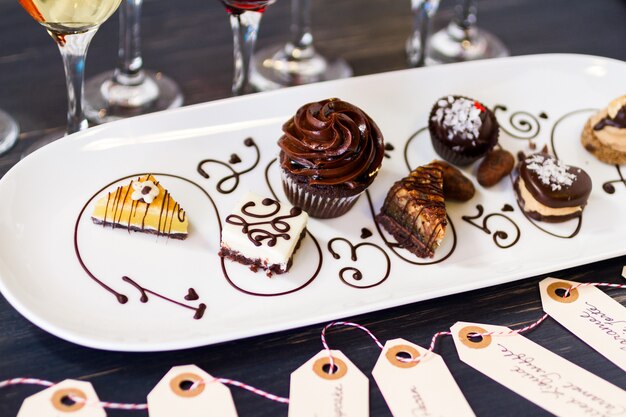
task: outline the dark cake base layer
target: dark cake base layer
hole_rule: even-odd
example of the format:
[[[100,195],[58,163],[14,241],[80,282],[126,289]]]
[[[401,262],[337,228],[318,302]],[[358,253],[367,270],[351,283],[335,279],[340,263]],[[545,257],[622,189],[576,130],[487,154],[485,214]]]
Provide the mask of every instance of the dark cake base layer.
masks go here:
[[[535,211],[527,210],[525,207],[525,203],[521,195],[520,188],[518,179],[514,184],[514,189],[516,196],[517,201],[520,208],[527,216],[535,220],[540,221],[551,223],[559,223],[567,221],[576,218],[580,217],[582,215],[582,211],[578,211],[567,215],[559,216],[547,216]]]
[[[92,217],[93,222],[98,225],[102,225],[105,227],[109,226],[115,229],[124,229],[130,231],[138,232],[160,236],[167,236],[167,237],[179,240],[183,240],[187,238],[187,234],[177,233],[168,233],[160,232],[156,230],[140,228],[140,227],[124,225],[117,223],[108,222],[97,219]]]
[[[382,226],[394,237],[401,247],[411,252],[421,258],[432,258],[434,255],[434,250],[425,245],[417,236],[397,222],[391,217],[383,213],[381,213],[376,216],[376,221]]]
[[[247,257],[240,252],[232,250],[228,248],[222,247],[221,248],[218,254],[219,256],[233,261],[250,267],[251,271],[256,272],[260,269],[267,271],[267,275],[271,277],[273,273],[279,275],[287,272],[292,265],[294,256],[301,245],[301,243],[306,234],[306,228],[300,235],[297,243],[285,269],[281,268],[280,264],[265,265],[261,259],[254,259]]]

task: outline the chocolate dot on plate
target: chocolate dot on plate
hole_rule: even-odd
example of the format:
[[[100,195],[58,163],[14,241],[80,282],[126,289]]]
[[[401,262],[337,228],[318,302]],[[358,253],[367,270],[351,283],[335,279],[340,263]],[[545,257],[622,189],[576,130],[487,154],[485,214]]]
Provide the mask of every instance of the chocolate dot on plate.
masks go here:
[[[544,119],[548,119],[548,115],[544,112],[541,112],[539,115],[540,118]]]
[[[514,209],[511,205],[507,204],[504,204],[504,205],[501,210],[501,211],[506,212],[510,212],[514,211]]]
[[[368,238],[372,236],[372,232],[368,229],[366,228],[362,228],[360,237],[363,239],[364,239]]]
[[[396,148],[390,143],[385,143],[384,149],[388,151],[392,151]]]
[[[240,163],[241,161],[241,160],[237,154],[234,153],[230,155],[229,163],[234,164]]]
[[[244,140],[244,145],[248,147],[250,147],[254,145],[254,140],[250,137]]]
[[[187,295],[185,295],[184,299],[189,301],[198,300],[199,298],[198,294],[197,293],[194,289],[195,288],[189,288],[188,291]]]

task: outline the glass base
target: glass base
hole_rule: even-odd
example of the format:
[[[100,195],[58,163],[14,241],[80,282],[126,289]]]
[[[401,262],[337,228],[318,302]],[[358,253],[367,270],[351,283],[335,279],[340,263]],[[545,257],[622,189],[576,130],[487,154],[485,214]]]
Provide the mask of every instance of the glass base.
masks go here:
[[[158,111],[179,107],[183,104],[183,95],[176,83],[161,73],[144,70],[144,81],[136,85],[123,85],[113,80],[113,71],[105,72],[87,80],[84,91],[85,103],[85,115],[92,122],[99,124]]]
[[[0,155],[5,153],[14,146],[18,138],[19,130],[18,126],[14,119],[4,112],[5,111],[0,110]]]
[[[318,53],[311,47],[304,50],[296,48],[290,44],[265,48],[254,54],[251,65],[250,84],[258,91],[264,91],[273,90],[285,87],[307,84],[323,81],[352,77],[353,73],[351,68],[344,59],[328,60]]]
[[[476,27],[472,27],[468,29],[464,29],[455,22],[451,22],[447,27],[433,34],[428,44],[426,59],[426,65],[432,65],[476,60],[492,58],[504,57],[509,55],[509,51],[499,39],[489,32]]]

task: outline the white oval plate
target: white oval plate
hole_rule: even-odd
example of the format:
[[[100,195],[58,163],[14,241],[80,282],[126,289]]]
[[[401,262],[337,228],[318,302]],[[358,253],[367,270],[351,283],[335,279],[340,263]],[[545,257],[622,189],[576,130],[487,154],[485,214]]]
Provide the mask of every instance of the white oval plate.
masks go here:
[[[193,347],[277,331],[493,285],[625,254],[626,210],[626,184],[615,181],[613,194],[603,191],[602,183],[617,180],[626,168],[602,164],[582,148],[579,140],[581,128],[591,112],[626,92],[626,63],[602,58],[571,55],[539,55],[409,70],[361,77],[212,102],[104,125],[61,139],[19,162],[0,182],[0,291],[21,314],[42,328],[62,338],[85,346],[122,351],[155,351]],[[595,182],[579,235],[569,239],[554,237],[534,226],[518,209],[509,179],[488,190],[477,185],[477,194],[470,202],[447,204],[455,234],[450,228],[435,260],[448,257],[432,266],[402,250],[388,247],[373,220],[372,209],[377,212],[391,184],[408,173],[407,165],[416,166],[437,158],[424,128],[429,110],[437,98],[449,94],[462,94],[499,108],[496,113],[503,127],[500,143],[510,151],[529,150],[528,137],[540,148],[548,143],[566,163],[583,167]],[[308,235],[295,257],[294,267],[288,274],[270,278],[229,262],[224,265],[230,280],[225,279],[219,256],[219,224],[215,206],[222,220],[242,194],[250,189],[271,197],[270,185],[283,200],[277,163],[269,164],[277,156],[282,123],[303,103],[336,96],[362,107],[379,125],[392,149],[368,195],[363,197],[348,214],[336,220],[310,220]],[[117,179],[152,172],[188,212],[191,224],[189,239],[180,241],[95,226],[89,219],[93,199],[112,189]],[[239,172],[252,167],[258,155],[257,167],[239,176],[238,188],[226,195],[215,190],[218,181],[231,173],[224,165],[212,162],[202,165],[211,178],[205,179],[196,169],[203,159],[219,160]],[[538,224],[554,234],[569,235],[578,227],[575,220],[559,225]],[[330,256],[329,242],[338,236],[356,244],[367,242],[356,251],[357,262],[350,261],[350,249],[344,240],[331,244],[340,259]],[[125,305],[91,278],[79,263],[78,252],[87,269],[107,286],[129,298]],[[140,302],[141,291],[121,278],[127,275],[144,288],[171,300],[147,292],[148,302]],[[339,271],[347,266],[361,269],[364,278],[354,281],[351,269],[340,278]],[[200,303],[207,305],[202,319],[193,320]],[[185,300],[189,288],[195,288],[200,300]],[[485,212],[470,223],[461,216],[476,217],[479,203]],[[246,137],[252,137],[259,148],[244,146]],[[362,227],[374,232],[371,237],[361,239]],[[237,154],[242,162],[230,165],[231,154]],[[475,165],[464,170],[474,181]],[[507,203],[514,211],[501,211]],[[234,179],[222,184],[233,188]]]

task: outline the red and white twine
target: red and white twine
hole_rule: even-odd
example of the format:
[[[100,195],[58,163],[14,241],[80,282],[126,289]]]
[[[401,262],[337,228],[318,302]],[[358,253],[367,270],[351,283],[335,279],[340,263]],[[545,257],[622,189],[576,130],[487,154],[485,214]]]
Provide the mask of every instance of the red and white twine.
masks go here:
[[[289,404],[289,399],[272,394],[239,381],[225,378],[215,378],[209,381],[198,381],[191,386],[191,391],[199,385],[217,382],[242,388],[266,399],[285,404]],[[329,359],[329,373],[334,373],[334,360],[329,346],[326,339],[326,332],[332,327],[342,326],[353,327],[363,331],[372,339],[381,350],[385,347],[376,336],[367,328],[356,323],[340,321],[327,324],[321,331],[321,339],[323,347],[327,351]],[[148,410],[148,403],[121,403],[100,401],[92,402],[76,396],[70,396],[71,400],[110,409],[133,410]],[[473,336],[506,336],[524,333],[538,327],[548,316],[547,312],[539,320],[518,329],[503,331],[494,331],[477,334]],[[38,385],[48,387],[54,386],[55,383],[45,380],[34,378],[14,378],[0,381],[0,388],[15,385]],[[570,292],[576,288],[589,286],[619,288],[626,288],[626,284],[596,283],[577,283],[565,291],[563,298],[568,297]],[[441,331],[433,335],[428,351],[433,352],[439,337],[452,335],[450,331]],[[419,358],[408,359],[398,358],[399,360],[408,362],[412,361],[419,362]]]
[[[329,328],[337,326],[347,326],[357,328],[367,333],[382,351],[383,345],[375,335],[370,330],[363,326],[356,323],[339,321],[330,323],[324,327],[321,333],[321,339],[323,347],[327,351],[329,360],[329,373],[334,373],[334,360],[329,346],[326,340],[326,332]],[[534,329],[547,319],[549,314],[545,313],[538,320],[523,327],[518,329],[512,329],[505,331],[494,331],[471,334],[476,337],[485,336],[509,336],[524,333]],[[592,286],[599,287],[626,288],[626,284],[598,283],[578,283],[566,289],[563,298],[567,298],[572,290],[582,287],[587,287]],[[434,334],[427,352],[433,352],[438,338],[442,336],[449,336],[453,334],[448,331],[442,331]],[[415,362],[419,363],[426,355],[421,358],[410,358],[412,359],[398,357],[397,360],[404,362]]]

